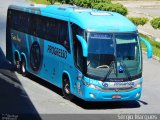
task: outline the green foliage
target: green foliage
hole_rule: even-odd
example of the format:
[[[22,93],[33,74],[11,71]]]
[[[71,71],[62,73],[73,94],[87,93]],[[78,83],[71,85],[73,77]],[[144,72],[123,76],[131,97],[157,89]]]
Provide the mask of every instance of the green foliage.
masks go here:
[[[50,4],[54,4],[56,1],[57,0],[47,0]]]
[[[75,4],[75,5],[83,7],[96,9],[108,11],[117,12],[123,15],[127,15],[128,13],[127,8],[125,7],[121,4],[113,4],[112,5],[111,0],[73,0],[73,4]]]
[[[142,34],[139,35],[141,36],[147,40],[147,41],[151,43],[153,51],[153,55],[159,57],[160,57],[160,43],[151,39],[148,37]],[[144,43],[141,42],[142,48],[144,51],[147,51],[147,49]]]
[[[50,3],[51,4],[55,4],[53,3],[58,2],[64,4],[70,4],[74,5],[73,4],[81,7],[90,8],[102,10],[108,11],[117,12],[123,15],[127,15],[128,13],[127,8],[125,7],[121,4],[115,4],[111,3],[111,0],[44,0],[42,1],[46,1]],[[32,1],[36,1],[38,0],[34,0]]]
[[[127,8],[125,7],[121,4],[116,4],[108,3],[110,4],[106,3],[95,3],[93,7],[92,5],[92,8],[102,10],[116,12],[121,14],[125,16],[126,15],[128,14]]]
[[[55,4],[53,3],[58,2],[64,4],[68,4],[73,3],[73,0],[46,0],[51,4]]]
[[[47,4],[47,5],[51,3],[46,0],[31,0],[31,1],[36,3],[39,4]]]
[[[73,0],[73,4],[74,4],[81,7],[91,8],[93,3],[90,1],[94,1],[92,0]]]
[[[111,3],[111,0],[72,0],[73,4],[77,5],[78,6],[84,7],[85,6],[88,8],[92,6],[93,4],[98,3]],[[71,2],[70,1],[70,3],[71,3]]]
[[[150,20],[148,18],[142,17],[129,17],[129,18],[134,24],[138,26],[138,25],[142,25],[142,26],[148,22]]]
[[[153,18],[150,22],[153,28],[158,29],[160,29],[160,17],[156,17],[158,18]]]

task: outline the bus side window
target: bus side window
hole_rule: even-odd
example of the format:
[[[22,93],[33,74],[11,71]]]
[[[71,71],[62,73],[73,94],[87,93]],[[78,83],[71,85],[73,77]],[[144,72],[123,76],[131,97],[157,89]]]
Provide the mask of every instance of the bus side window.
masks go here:
[[[10,10],[9,12],[11,19],[11,24],[12,26],[11,27],[12,29],[26,33],[28,33],[29,18],[29,14],[25,12],[13,10]]]
[[[59,21],[59,40],[58,38],[59,41],[58,42],[65,47],[68,51],[69,53],[70,51],[70,44],[69,40],[68,27],[68,22],[63,21]]]
[[[37,25],[36,32],[38,37],[44,39],[46,39],[47,26],[47,22],[45,17],[39,16],[37,16]]]
[[[52,18],[48,18],[46,19],[47,21],[46,25],[47,27],[46,39],[47,39],[53,42],[57,43],[58,37],[58,33],[57,20]]]
[[[19,25],[20,21],[19,16],[20,18],[19,14],[20,13],[15,11],[15,10],[12,10],[12,27],[11,25],[12,29],[17,30],[19,30]]]
[[[32,14],[30,15],[31,21],[29,24],[29,34],[33,35],[34,36],[38,35],[36,33],[36,27],[37,23],[36,25],[37,21],[37,15]]]
[[[20,13],[19,19],[21,20],[19,21],[20,23],[19,22],[20,26],[19,30],[25,33],[28,33],[29,17],[29,14],[24,12],[20,12],[19,15]]]

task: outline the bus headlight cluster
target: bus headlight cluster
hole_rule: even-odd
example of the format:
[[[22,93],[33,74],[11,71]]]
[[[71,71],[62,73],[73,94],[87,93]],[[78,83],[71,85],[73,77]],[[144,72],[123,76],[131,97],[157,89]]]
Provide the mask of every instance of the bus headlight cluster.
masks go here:
[[[134,86],[135,89],[141,87],[142,85],[142,83],[139,83]]]
[[[93,89],[101,89],[101,88],[95,85],[89,83],[83,80],[82,79],[83,84]]]

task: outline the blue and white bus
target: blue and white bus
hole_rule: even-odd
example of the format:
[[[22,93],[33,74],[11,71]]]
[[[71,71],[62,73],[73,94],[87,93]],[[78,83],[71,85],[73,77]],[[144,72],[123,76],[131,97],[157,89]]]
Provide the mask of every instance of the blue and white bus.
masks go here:
[[[30,73],[43,79],[61,88],[65,98],[71,100],[76,96],[87,101],[119,101],[136,100],[140,98],[141,94],[143,77],[142,79],[142,55],[141,51],[140,38],[138,34],[138,31],[135,25],[125,17],[117,13],[77,7],[78,6],[60,5],[10,5],[8,9],[7,22],[6,43],[7,59],[17,66],[17,68],[23,76],[25,76]]]

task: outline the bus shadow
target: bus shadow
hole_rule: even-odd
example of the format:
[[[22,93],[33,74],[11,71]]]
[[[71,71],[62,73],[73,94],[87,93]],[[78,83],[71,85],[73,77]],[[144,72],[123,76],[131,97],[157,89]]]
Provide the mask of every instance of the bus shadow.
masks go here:
[[[27,77],[31,80],[49,89],[54,92],[63,97],[62,90],[56,86],[44,80],[43,79],[36,76],[32,74],[29,74]]]
[[[91,102],[85,101],[76,97],[77,98],[73,100],[72,103],[84,109],[92,110],[99,109],[119,109],[123,108],[121,109],[126,108],[139,108],[140,106],[139,102],[137,101],[120,101],[116,102],[118,101],[112,102]],[[45,87],[46,87],[54,92],[59,95],[63,97],[62,90],[54,85],[40,78],[33,75],[29,75],[29,79],[30,79],[35,82]]]
[[[15,73],[13,72],[7,71],[9,70],[4,70],[0,69],[0,111],[1,115],[0,115],[2,119],[15,119],[32,120],[41,120],[41,118],[36,109],[32,103],[23,86],[20,81],[17,77]]]
[[[100,102],[91,102],[80,100],[82,99],[77,98],[77,99],[72,102],[84,109],[93,110],[97,110],[97,109],[101,110],[110,109],[116,109],[131,108],[139,108],[140,106],[140,105],[138,101],[116,101]]]
[[[33,120],[37,120],[41,119],[37,111],[31,101],[28,95],[20,81],[14,72],[12,72],[16,70],[16,67],[13,65],[7,60],[3,51],[0,46],[0,115],[1,119],[14,119]]]
[[[16,70],[16,66],[12,64],[7,60],[3,51],[0,46],[0,69],[7,70],[15,71]]]

